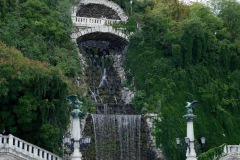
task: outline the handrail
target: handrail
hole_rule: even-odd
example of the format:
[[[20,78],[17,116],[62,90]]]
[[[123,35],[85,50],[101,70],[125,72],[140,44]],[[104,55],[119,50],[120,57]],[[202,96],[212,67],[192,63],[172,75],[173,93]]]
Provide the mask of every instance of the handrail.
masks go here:
[[[4,135],[0,134],[0,154],[3,153],[7,153],[5,152],[11,153],[20,157],[29,157],[33,159],[40,160],[62,160],[62,158],[48,151],[34,145],[25,141],[10,134],[8,135]]]
[[[240,145],[226,145],[224,148],[224,153],[229,154],[239,154],[240,156]]]
[[[85,25],[83,26],[92,25],[111,25],[116,23],[120,23],[122,21],[118,20],[111,19],[101,18],[94,18],[82,17],[78,17],[72,16],[72,20],[74,24],[75,23],[77,25]]]

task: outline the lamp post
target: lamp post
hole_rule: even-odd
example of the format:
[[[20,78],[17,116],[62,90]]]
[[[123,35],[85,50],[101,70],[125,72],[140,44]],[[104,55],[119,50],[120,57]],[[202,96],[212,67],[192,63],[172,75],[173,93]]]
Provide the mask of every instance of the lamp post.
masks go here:
[[[71,141],[70,143],[71,137],[70,136],[72,135],[68,134],[65,134],[67,135],[64,135],[62,140],[63,144],[63,159],[66,160],[70,160],[70,157],[69,157],[72,152],[71,145]]]
[[[193,114],[193,108],[201,103],[194,101],[192,102],[187,102],[187,107],[186,105],[187,110],[187,114],[183,116],[186,119],[187,123],[187,137],[185,137],[186,149],[186,160],[197,160],[196,156],[195,145],[194,140],[195,142],[194,136],[194,132],[193,121],[195,117],[196,119],[196,115]],[[203,147],[205,143],[205,137],[203,137],[202,136],[200,146],[201,144],[201,149],[203,152]],[[182,146],[181,141],[180,143],[180,138],[176,138],[176,142],[177,144]]]
[[[185,141],[187,145],[188,144],[187,150],[186,151],[186,155],[187,159],[185,160],[197,160],[196,158],[196,154],[194,144],[194,135],[193,120],[196,116],[193,114],[188,114],[184,115],[184,117],[187,121],[187,137],[185,137]]]
[[[82,158],[81,149],[81,145],[85,146],[85,145],[90,143],[91,139],[90,137],[84,137],[81,135],[80,120],[80,115],[82,112],[80,109],[82,102],[78,100],[77,96],[75,95],[70,95],[72,96],[68,96],[67,99],[73,106],[73,110],[71,112],[72,123],[71,134],[71,144],[69,145],[70,151],[71,149],[70,155],[71,153],[71,160],[81,160]],[[69,144],[69,138],[64,138],[64,142],[68,142]]]

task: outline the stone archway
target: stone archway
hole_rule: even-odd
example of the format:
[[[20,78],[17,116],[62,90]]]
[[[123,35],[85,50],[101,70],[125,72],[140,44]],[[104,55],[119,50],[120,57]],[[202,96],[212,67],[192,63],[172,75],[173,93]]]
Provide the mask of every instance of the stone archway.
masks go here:
[[[72,40],[76,42],[77,38],[78,38],[87,34],[100,32],[105,33],[109,33],[122,38],[126,41],[128,42],[128,35],[124,33],[120,30],[115,29],[111,26],[95,26],[97,27],[85,29],[74,33],[72,33],[71,38],[74,39]]]
[[[77,7],[76,9],[75,7],[75,12],[81,8],[78,8],[82,5],[94,4],[103,5],[109,8],[110,8],[115,11],[118,15],[121,21],[127,21],[128,19],[128,18],[122,8],[117,4],[111,1],[105,0],[81,0]]]

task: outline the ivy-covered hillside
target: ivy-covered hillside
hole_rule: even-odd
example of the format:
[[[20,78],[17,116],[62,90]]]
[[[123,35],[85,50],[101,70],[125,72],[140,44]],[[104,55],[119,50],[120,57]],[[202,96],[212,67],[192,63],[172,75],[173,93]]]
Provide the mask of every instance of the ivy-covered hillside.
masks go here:
[[[0,87],[0,97],[1,95],[0,104],[1,105],[0,112],[0,121],[1,133],[7,134],[10,133],[19,136],[23,139],[45,148],[54,152],[59,150],[55,147],[59,146],[58,142],[61,135],[66,128],[69,120],[69,109],[65,106],[65,101],[68,91],[68,82],[59,68],[53,67],[49,64],[44,62],[42,63],[38,61],[26,58],[16,49],[7,47],[6,45],[1,42],[0,45]]]
[[[199,100],[203,104],[193,110],[197,117],[194,122],[195,128],[195,138],[206,137],[206,141],[205,152],[211,148],[219,146],[224,143],[229,144],[239,144],[240,138],[240,120],[239,116],[240,110],[240,31],[240,4],[233,0],[223,0],[213,4],[212,9],[201,4],[196,3],[190,6],[179,3],[175,0],[147,0],[136,4],[134,11],[134,15],[141,27],[141,29],[131,37],[130,42],[126,56],[126,68],[130,71],[127,75],[130,83],[134,79],[136,90],[136,95],[134,101],[136,109],[139,113],[150,112],[155,112],[159,114],[161,121],[157,126],[155,133],[157,137],[157,144],[163,148],[166,159],[177,160],[184,159],[185,153],[182,149],[177,147],[175,140],[176,136],[182,138],[183,142],[186,135],[186,122],[183,117],[186,113],[186,101]]]
[[[186,123],[183,117],[186,113],[186,101],[199,100],[202,104],[193,111],[197,116],[194,122],[196,140],[203,136],[207,138],[205,152],[224,143],[229,144],[239,144],[240,138],[240,120],[239,116],[240,108],[240,4],[233,0],[213,0],[212,9],[197,3],[187,6],[175,0],[133,0],[132,6],[127,0],[112,0],[125,9],[126,13],[133,16],[128,20],[135,19],[139,26],[138,30],[131,36],[126,57],[126,67],[128,82],[134,82],[136,90],[134,104],[137,113],[156,112],[162,120],[156,126],[155,133],[158,145],[163,149],[166,159],[173,160],[184,159],[185,152],[176,146],[175,137],[186,137]],[[11,134],[58,154],[61,154],[61,138],[67,127],[70,110],[65,102],[66,96],[82,92],[81,88],[76,90],[72,83],[81,73],[75,45],[71,41],[70,36],[72,28],[71,13],[72,0],[0,0],[0,133]],[[130,26],[135,23],[128,23],[127,29],[135,31],[136,26]],[[89,105],[86,100],[85,105]]]

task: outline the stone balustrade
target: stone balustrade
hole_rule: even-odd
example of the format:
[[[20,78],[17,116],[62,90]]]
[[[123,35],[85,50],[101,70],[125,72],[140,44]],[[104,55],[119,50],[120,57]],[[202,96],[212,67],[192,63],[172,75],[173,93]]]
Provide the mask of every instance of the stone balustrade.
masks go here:
[[[9,159],[9,157],[15,157],[11,159],[22,159],[41,160],[62,160],[62,158],[48,151],[29,143],[14,136],[10,134],[8,135],[4,135],[0,134],[0,160]]]
[[[91,26],[100,25],[110,25],[115,24],[120,22],[120,20],[107,19],[101,18],[95,18],[79,17],[72,17],[72,20],[76,27],[77,26],[89,26],[93,25]]]
[[[218,159],[220,160],[227,160],[240,159],[240,145],[226,145],[225,147],[224,145],[224,150],[222,155],[223,156]]]
[[[240,156],[240,145],[226,145],[224,149],[224,153],[229,154],[239,154]]]

